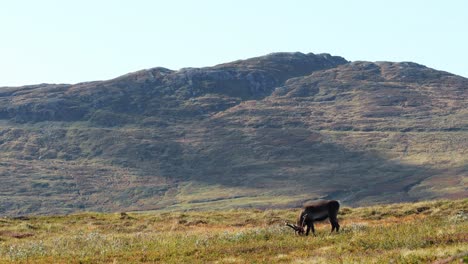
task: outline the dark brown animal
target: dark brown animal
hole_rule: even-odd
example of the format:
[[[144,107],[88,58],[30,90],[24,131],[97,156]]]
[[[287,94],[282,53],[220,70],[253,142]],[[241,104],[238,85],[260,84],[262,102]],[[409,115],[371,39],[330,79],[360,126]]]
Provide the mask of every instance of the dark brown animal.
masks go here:
[[[324,220],[328,217],[332,227],[331,232],[335,231],[338,232],[340,227],[337,217],[340,205],[338,201],[332,200],[326,200],[324,201],[320,201],[313,203],[308,204],[304,207],[299,216],[297,220],[296,225],[287,223],[285,224],[293,229],[294,229],[295,233],[301,235],[305,234],[307,236],[311,229],[313,234],[315,235],[314,222]]]

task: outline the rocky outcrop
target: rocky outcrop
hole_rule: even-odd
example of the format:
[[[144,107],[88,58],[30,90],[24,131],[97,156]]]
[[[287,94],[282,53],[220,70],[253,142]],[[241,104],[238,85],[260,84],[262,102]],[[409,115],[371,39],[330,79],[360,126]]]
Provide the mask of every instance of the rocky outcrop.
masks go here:
[[[159,67],[128,74],[108,81],[84,83],[73,85],[45,85],[14,88],[2,88],[0,99],[3,103],[0,107],[0,118],[21,122],[96,120],[96,111],[108,111],[132,115],[132,118],[123,118],[135,121],[153,115],[164,115],[176,113],[179,119],[185,116],[191,117],[198,114],[205,115],[215,112],[224,110],[244,100],[261,99],[271,94],[274,89],[290,78],[307,75],[314,71],[328,69],[346,63],[345,59],[327,54],[274,53],[269,55],[205,68],[187,68],[175,71]],[[207,95],[211,98],[218,97],[219,100],[205,100]]]

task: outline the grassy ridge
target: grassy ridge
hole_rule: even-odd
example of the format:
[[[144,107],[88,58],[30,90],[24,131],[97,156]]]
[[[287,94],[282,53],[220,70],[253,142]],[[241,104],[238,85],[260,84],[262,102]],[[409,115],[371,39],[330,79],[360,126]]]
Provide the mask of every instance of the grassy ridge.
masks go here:
[[[147,262],[180,263],[338,263],[416,263],[442,260],[455,263],[461,259],[468,262],[468,199],[452,201],[445,200],[407,204],[397,204],[357,208],[342,208],[339,217],[343,230],[338,234],[329,234],[329,223],[318,224],[317,236],[303,237],[295,236],[292,231],[283,225],[285,221],[294,221],[299,210],[244,210],[184,212],[153,212],[117,214],[84,213],[65,216],[38,216],[18,219],[0,218],[0,263],[124,263]]]

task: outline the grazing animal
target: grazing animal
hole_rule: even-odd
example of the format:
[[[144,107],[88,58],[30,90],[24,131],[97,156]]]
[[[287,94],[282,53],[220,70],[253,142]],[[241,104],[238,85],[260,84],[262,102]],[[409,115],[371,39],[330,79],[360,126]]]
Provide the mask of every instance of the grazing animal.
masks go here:
[[[296,234],[301,235],[305,234],[307,236],[311,230],[315,236],[314,222],[324,220],[328,217],[332,227],[331,231],[332,233],[335,229],[338,233],[340,226],[337,219],[337,215],[339,210],[340,205],[338,201],[332,200],[325,200],[312,203],[305,205],[299,216],[297,220],[296,225],[287,223],[285,224],[290,227],[294,230]],[[303,229],[307,226],[306,230]]]

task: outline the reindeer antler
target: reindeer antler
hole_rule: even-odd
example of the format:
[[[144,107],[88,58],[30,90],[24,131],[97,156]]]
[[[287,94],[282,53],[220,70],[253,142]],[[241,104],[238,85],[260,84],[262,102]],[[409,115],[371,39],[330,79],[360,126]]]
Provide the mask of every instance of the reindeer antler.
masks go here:
[[[287,222],[286,221],[285,225],[293,229],[297,232],[299,229],[300,228],[295,225],[291,224]]]
[[[285,222],[285,225],[293,229],[294,230],[296,235],[300,235],[304,233],[304,229],[303,228],[293,224],[291,224],[287,222]]]

